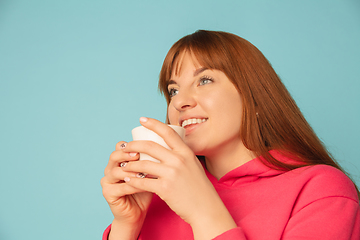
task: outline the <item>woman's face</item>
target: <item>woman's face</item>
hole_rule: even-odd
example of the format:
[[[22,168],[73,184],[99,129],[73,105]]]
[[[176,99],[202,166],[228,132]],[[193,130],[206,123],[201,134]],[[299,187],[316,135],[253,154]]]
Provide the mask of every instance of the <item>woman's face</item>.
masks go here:
[[[179,56],[177,61],[180,61],[180,70],[176,76],[173,72],[169,83],[168,89],[171,99],[168,109],[168,113],[170,124],[183,126],[186,130],[185,143],[193,150],[196,155],[210,156],[216,154],[223,149],[230,149],[243,145],[240,136],[240,130],[243,108],[241,99],[237,90],[224,73],[218,70],[212,70],[204,68],[189,53],[185,53]]]

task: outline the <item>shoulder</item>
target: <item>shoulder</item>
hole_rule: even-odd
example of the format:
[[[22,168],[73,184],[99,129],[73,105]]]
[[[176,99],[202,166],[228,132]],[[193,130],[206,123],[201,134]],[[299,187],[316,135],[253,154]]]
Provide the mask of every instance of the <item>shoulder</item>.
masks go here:
[[[290,174],[298,175],[298,178],[301,179],[302,185],[301,195],[308,196],[315,200],[315,199],[319,199],[331,197],[341,197],[350,199],[358,202],[358,197],[356,189],[354,184],[348,176],[340,170],[331,166],[325,165],[314,165],[300,168],[293,170]]]
[[[326,165],[315,165],[296,169],[289,172],[297,173],[295,179],[299,180],[298,191],[294,200],[292,208],[290,228],[295,227],[300,228],[307,230],[309,234],[318,232],[326,233],[329,237],[337,236],[336,239],[346,239],[342,236],[347,232],[351,234],[359,234],[358,231],[352,232],[358,228],[360,217],[360,208],[358,195],[354,183],[339,169]],[[334,227],[324,229],[325,223]]]

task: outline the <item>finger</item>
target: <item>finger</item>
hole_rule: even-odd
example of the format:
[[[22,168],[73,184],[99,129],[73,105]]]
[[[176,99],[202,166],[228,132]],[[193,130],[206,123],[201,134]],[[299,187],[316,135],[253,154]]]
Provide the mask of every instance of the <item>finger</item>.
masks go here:
[[[160,178],[167,175],[168,172],[172,172],[172,167],[168,166],[169,165],[162,164],[148,160],[141,160],[143,161],[129,162],[124,168],[123,166],[123,171],[125,172],[129,172],[129,175],[124,177],[125,180],[125,177],[142,177],[140,174],[145,173],[149,176],[155,178],[155,177]],[[136,174],[131,174],[131,173],[135,173]]]
[[[186,154],[187,149],[184,149],[181,153],[182,154],[175,154],[178,152],[180,153],[179,149],[175,150],[170,150],[152,141],[138,140],[140,141],[135,141],[129,142],[124,150],[126,152],[136,152],[143,153],[147,154],[163,163],[168,163],[169,161],[173,161],[176,157],[177,155],[181,155]]]
[[[134,176],[136,176],[136,173],[134,172],[127,171],[123,171],[123,168],[121,167],[116,167],[107,172],[107,173],[103,178],[106,183],[111,184],[118,183],[123,181],[125,177]]]
[[[121,141],[117,143],[115,147],[115,150],[120,150],[124,148],[125,148],[126,144],[128,143],[124,141]]]
[[[136,152],[125,152],[122,150],[117,150],[113,152],[112,152],[109,158],[109,160],[108,164],[105,169],[104,172],[105,175],[112,169],[116,167],[119,167],[122,162],[135,161],[139,159],[139,154]]]
[[[102,190],[103,195],[109,203],[110,202],[114,202],[121,197],[126,196],[124,195],[129,195],[137,193],[143,192],[145,191],[134,187],[131,185],[124,183],[118,183],[116,184],[109,184],[104,186]]]
[[[141,125],[153,131],[163,138],[167,145],[172,149],[178,148],[183,148],[187,147],[187,146],[181,138],[176,132],[176,131],[167,125],[155,119],[142,117],[141,116],[140,121]]]
[[[125,180],[125,184],[130,186],[141,191],[156,193],[156,191],[158,183],[158,179],[146,178],[131,177],[127,177]]]

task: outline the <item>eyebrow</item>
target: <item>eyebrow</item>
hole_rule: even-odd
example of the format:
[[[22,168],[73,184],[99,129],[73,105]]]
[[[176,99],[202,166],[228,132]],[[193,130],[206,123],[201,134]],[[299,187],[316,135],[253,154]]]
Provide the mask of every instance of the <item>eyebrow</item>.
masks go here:
[[[193,75],[194,77],[198,75],[204,71],[208,69],[204,67],[196,69]],[[167,85],[176,84],[177,84],[176,81],[172,80],[169,80],[167,84]]]
[[[193,76],[195,77],[196,76],[206,70],[208,69],[204,67],[203,67],[201,68],[200,68],[195,71]]]

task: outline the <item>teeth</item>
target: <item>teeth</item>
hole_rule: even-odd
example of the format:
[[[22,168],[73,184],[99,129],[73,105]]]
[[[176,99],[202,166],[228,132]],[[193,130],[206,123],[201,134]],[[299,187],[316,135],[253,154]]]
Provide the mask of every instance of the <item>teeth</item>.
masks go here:
[[[194,118],[192,119],[188,119],[183,121],[182,126],[183,127],[187,126],[188,125],[194,124],[201,123],[206,121],[206,119],[198,119]]]

